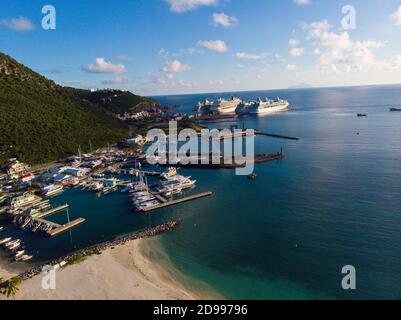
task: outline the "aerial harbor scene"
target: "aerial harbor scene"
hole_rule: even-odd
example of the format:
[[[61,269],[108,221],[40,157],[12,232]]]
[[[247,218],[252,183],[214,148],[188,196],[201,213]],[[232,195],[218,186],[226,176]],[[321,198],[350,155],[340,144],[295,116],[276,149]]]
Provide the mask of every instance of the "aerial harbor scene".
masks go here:
[[[52,1],[51,5],[40,1],[5,0],[0,15],[0,300],[399,300],[401,294],[401,1],[355,1],[350,5],[341,1],[295,0],[276,1],[200,0],[102,1]]]

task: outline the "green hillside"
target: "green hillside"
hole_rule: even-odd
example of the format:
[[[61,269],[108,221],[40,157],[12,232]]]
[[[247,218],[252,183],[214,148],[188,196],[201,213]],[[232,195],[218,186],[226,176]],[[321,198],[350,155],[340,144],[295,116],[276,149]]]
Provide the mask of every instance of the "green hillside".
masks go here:
[[[135,95],[129,91],[113,90],[107,90],[97,91],[93,92],[85,90],[80,90],[79,94],[81,98],[104,107],[108,111],[115,114],[119,114],[130,111],[142,111],[143,109],[154,108],[159,108],[159,103],[155,100]]]
[[[89,140],[95,148],[120,140],[128,135],[128,129],[126,125],[112,117],[101,107],[82,99],[81,96],[85,91],[64,88],[27,68],[6,55],[0,53],[0,164],[9,158],[16,157],[20,160],[35,164],[56,160],[76,153],[80,145],[82,150],[89,149]]]

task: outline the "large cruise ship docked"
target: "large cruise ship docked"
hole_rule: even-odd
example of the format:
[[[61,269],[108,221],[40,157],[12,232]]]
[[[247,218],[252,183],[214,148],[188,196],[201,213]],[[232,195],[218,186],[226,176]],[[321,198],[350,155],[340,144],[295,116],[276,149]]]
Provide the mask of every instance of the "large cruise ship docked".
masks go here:
[[[242,101],[241,99],[234,97],[233,96],[230,100],[226,100],[222,98],[218,100],[217,104],[216,105],[217,111],[222,114],[231,114],[235,113],[239,105]]]
[[[260,98],[258,101],[254,103],[252,107],[250,109],[250,113],[253,114],[270,114],[284,111],[288,110],[289,106],[289,102],[285,100],[279,99],[275,101],[267,99],[263,102]]]

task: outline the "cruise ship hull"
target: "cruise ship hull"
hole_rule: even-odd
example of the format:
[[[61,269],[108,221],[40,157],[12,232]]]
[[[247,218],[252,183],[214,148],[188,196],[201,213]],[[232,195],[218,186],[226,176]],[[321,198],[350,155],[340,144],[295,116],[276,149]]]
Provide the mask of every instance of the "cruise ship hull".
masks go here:
[[[236,113],[237,105],[236,107],[224,108],[217,108],[218,113],[223,114],[234,114]]]
[[[250,111],[251,114],[263,115],[270,114],[278,113],[280,112],[287,111],[289,107],[289,104],[284,104],[280,106],[269,107],[261,108],[260,107],[256,109]]]

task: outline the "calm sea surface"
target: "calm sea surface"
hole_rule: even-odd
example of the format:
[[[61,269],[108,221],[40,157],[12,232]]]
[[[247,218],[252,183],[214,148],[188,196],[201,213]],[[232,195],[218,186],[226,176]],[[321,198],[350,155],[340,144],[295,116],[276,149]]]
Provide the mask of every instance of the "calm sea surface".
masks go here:
[[[70,218],[85,217],[88,222],[69,233],[54,239],[46,239],[11,229],[5,232],[21,236],[29,244],[28,249],[40,259],[45,260],[81,247],[172,219],[182,219],[182,226],[176,231],[161,237],[159,243],[176,269],[186,275],[205,282],[227,298],[250,299],[326,299],[401,298],[401,113],[389,113],[389,107],[401,107],[401,86],[292,90],[237,93],[241,98],[252,99],[259,97],[282,98],[291,101],[291,111],[273,116],[245,116],[238,119],[237,125],[269,132],[300,137],[300,142],[263,137],[256,138],[256,153],[278,152],[282,148],[287,157],[283,161],[256,165],[257,180],[253,181],[227,170],[182,170],[181,174],[191,176],[198,181],[196,190],[190,192],[214,191],[213,197],[154,212],[150,216],[132,214],[127,194],[115,193],[99,198],[95,195],[77,190],[70,190],[51,201],[56,204],[70,203]],[[158,97],[162,104],[179,105],[178,112],[190,112],[197,102],[206,98],[229,97],[233,93]],[[353,265],[357,272],[357,291],[347,292],[341,288],[341,270],[344,265]],[[356,113],[368,113],[368,118],[357,118]],[[54,220],[66,221],[65,215],[58,215]],[[230,126],[230,123],[219,123],[216,127]]]

